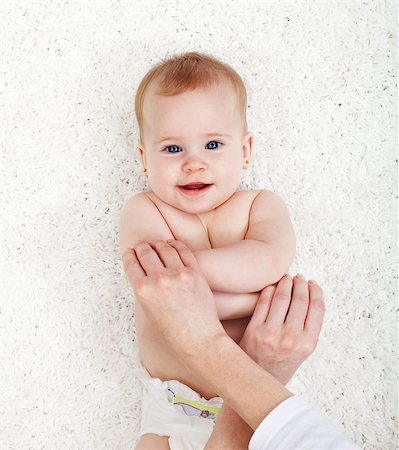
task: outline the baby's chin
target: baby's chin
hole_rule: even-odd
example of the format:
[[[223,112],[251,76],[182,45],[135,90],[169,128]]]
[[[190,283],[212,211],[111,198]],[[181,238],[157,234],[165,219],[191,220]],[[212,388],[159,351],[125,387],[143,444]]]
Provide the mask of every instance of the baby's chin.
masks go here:
[[[184,202],[182,201],[173,203],[172,206],[186,213],[191,214],[204,214],[209,213],[213,211],[228,200],[232,195],[227,196],[224,198],[220,198],[216,200],[214,199],[202,199],[202,201]]]
[[[207,201],[193,201],[189,203],[180,201],[169,202],[170,205],[183,212],[190,214],[204,214],[209,212],[213,210],[223,202],[218,203]]]
[[[180,205],[176,205],[175,208],[179,210],[188,214],[205,214],[210,212],[214,210],[217,206],[209,208],[210,207],[193,207],[195,206],[188,208]]]
[[[179,210],[188,214],[205,214],[214,210],[219,206],[225,202],[231,197],[233,193],[224,196],[220,198],[215,198],[214,196],[205,194],[205,196],[201,198],[188,198],[180,197],[181,193],[176,196],[169,197],[163,192],[156,192],[153,189],[152,192],[163,202]]]

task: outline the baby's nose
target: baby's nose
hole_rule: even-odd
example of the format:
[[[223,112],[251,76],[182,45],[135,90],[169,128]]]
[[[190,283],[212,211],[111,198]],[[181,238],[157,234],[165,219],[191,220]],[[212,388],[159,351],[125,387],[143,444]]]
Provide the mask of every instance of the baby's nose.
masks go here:
[[[198,157],[192,157],[183,162],[183,170],[187,172],[197,171],[206,169],[207,165],[205,161],[202,159]]]

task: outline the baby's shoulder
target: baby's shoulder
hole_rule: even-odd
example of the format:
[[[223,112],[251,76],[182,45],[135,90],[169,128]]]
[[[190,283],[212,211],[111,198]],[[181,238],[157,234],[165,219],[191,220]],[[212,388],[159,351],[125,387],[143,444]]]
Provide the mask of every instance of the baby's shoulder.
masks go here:
[[[235,195],[239,195],[237,194],[251,196],[255,197],[260,194],[263,193],[269,195],[278,195],[273,192],[273,191],[266,189],[255,189],[251,190],[241,190],[236,192]]]
[[[246,190],[236,192],[234,195],[237,195],[237,198],[247,199],[253,202],[257,200],[264,202],[264,203],[283,202],[282,198],[276,193],[270,190],[266,189],[261,189],[257,190]]]
[[[147,205],[152,203],[150,197],[146,194],[149,194],[146,192],[139,192],[129,197],[123,206],[122,210],[130,209],[134,209],[138,208],[138,209],[144,205]]]
[[[121,209],[120,218],[120,247],[122,255],[127,248],[133,248],[139,240],[148,241],[155,239],[167,240],[173,238],[172,232],[157,207],[144,192],[131,196]]]
[[[272,192],[265,190],[242,190],[236,192],[223,204],[228,208],[237,208],[242,211],[243,206],[251,206],[254,201],[261,193],[266,192]]]
[[[208,232],[212,244],[212,248],[220,247],[233,244],[244,239],[248,228],[251,208],[254,200],[261,191],[257,190],[244,190],[236,192],[226,201],[214,210],[213,219],[209,221]]]
[[[162,202],[150,191],[142,191],[131,196],[123,206],[122,211],[128,210],[137,214],[145,214],[159,212],[161,204],[165,204]]]
[[[235,192],[229,199],[215,210],[215,215],[220,219],[227,217],[236,218],[239,216],[249,217],[254,209],[261,208],[273,209],[276,202],[282,202],[280,197],[272,191],[265,189],[259,189],[257,190],[243,190]]]
[[[256,198],[259,194],[276,195],[274,192],[267,189],[254,189],[252,190],[243,190],[237,191],[233,194],[232,198],[240,198],[240,197],[244,198],[248,198],[252,199]]]

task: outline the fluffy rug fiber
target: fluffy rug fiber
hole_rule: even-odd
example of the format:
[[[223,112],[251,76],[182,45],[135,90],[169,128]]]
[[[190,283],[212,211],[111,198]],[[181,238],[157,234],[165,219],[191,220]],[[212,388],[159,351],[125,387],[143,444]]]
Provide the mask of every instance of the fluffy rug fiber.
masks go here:
[[[210,53],[233,66],[245,81],[248,92],[248,122],[255,136],[254,163],[244,179],[241,188],[265,188],[277,192],[288,205],[298,240],[297,253],[289,273],[317,279],[324,289],[327,307],[324,326],[316,352],[303,364],[289,387],[310,400],[363,449],[395,449],[397,440],[397,314],[396,229],[397,207],[397,115],[397,4],[393,1],[130,1],[2,1],[0,5],[2,100],[2,255],[0,445],[1,449],[112,449],[131,450],[137,438],[141,393],[136,377],[137,363],[134,324],[134,297],[125,277],[118,251],[119,210],[130,196],[147,188],[138,160],[137,145],[138,136],[133,109],[134,94],[140,80],[152,65],[168,55],[193,50]]]

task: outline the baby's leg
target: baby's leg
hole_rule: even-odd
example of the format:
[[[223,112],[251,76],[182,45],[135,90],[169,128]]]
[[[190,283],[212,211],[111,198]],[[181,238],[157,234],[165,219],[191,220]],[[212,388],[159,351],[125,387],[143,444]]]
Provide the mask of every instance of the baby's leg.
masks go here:
[[[170,447],[168,443],[168,436],[161,436],[154,434],[144,434],[139,440],[136,446],[135,450],[170,450]]]

